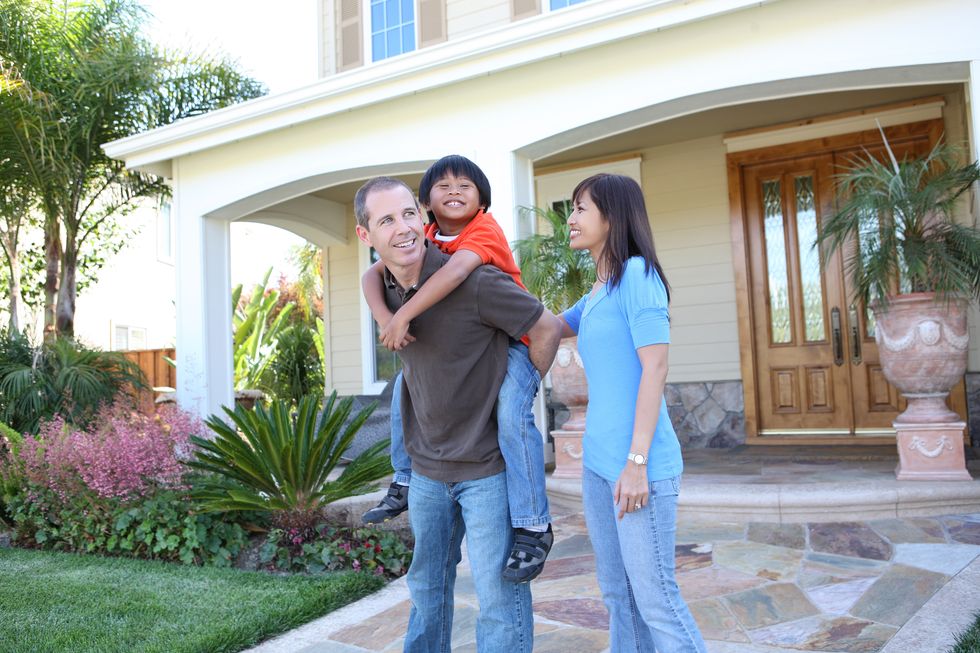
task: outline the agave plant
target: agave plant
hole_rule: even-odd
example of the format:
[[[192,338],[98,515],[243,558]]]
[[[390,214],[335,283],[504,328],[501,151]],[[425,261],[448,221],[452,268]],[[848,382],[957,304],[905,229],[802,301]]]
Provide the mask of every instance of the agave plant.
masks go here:
[[[554,312],[560,312],[570,307],[590,290],[595,280],[595,268],[587,251],[571,249],[567,221],[567,215],[554,209],[543,209],[539,207],[520,207],[522,213],[544,221],[550,228],[548,233],[534,234],[513,243],[520,266],[522,279],[530,292],[541,300],[544,305]]]
[[[857,295],[867,303],[876,302],[884,308],[890,295],[908,292],[936,292],[940,297],[969,296],[980,299],[980,233],[976,226],[957,223],[952,216],[956,203],[980,177],[978,163],[961,164],[955,148],[939,143],[925,157],[898,159],[882,133],[888,159],[880,160],[868,153],[855,158],[845,172],[838,177],[841,204],[839,210],[823,223],[817,242],[828,245],[823,251],[825,258],[856,241],[859,246],[846,262]]]
[[[349,397],[337,402],[337,393],[332,392],[321,412],[319,396],[303,396],[294,412],[289,401],[275,400],[267,408],[260,403],[251,411],[238,406],[233,410],[225,408],[230,424],[213,415],[204,422],[216,433],[213,440],[191,437],[196,450],[189,466],[207,473],[195,482],[194,496],[205,511],[258,511],[271,513],[273,524],[285,528],[312,528],[320,518],[322,508],[333,501],[376,490],[376,481],[391,473],[389,458],[383,451],[388,444],[386,440],[376,443],[351,460],[336,478],[329,478],[361,427],[378,404],[372,403],[348,421],[354,400]]]

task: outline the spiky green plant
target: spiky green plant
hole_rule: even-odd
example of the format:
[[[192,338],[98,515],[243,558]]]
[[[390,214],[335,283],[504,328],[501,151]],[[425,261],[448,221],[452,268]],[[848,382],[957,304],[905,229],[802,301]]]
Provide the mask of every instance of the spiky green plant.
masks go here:
[[[273,317],[279,298],[278,290],[266,290],[273,268],[269,267],[261,282],[254,286],[248,302],[241,305],[242,285],[237,285],[232,291],[234,385],[236,390],[255,389],[265,389],[267,372],[276,355],[277,341],[281,333],[288,325],[289,316],[296,306],[293,302],[288,303]]]
[[[63,338],[35,347],[22,335],[15,332],[0,334],[0,419],[19,432],[36,432],[40,421],[58,415],[74,425],[84,426],[101,405],[112,402],[118,394],[129,388],[146,388],[146,381],[138,365],[116,352],[107,352],[87,347],[71,339]]]
[[[907,157],[899,162],[882,132],[888,160],[881,160],[868,153],[854,158],[844,173],[838,176],[839,209],[823,223],[817,241],[822,247],[825,262],[837,249],[850,253],[845,263],[857,296],[866,302],[886,306],[890,296],[900,292],[936,292],[940,297],[969,296],[980,299],[980,232],[975,224],[967,225],[954,221],[954,209],[958,201],[980,177],[978,163],[962,164],[955,148],[939,142],[925,157]]]
[[[376,481],[391,473],[390,461],[384,451],[388,444],[387,440],[376,443],[350,461],[336,479],[329,478],[361,427],[378,404],[372,403],[348,421],[354,400],[349,397],[337,402],[337,393],[332,392],[321,412],[319,396],[303,396],[294,412],[289,401],[273,400],[267,408],[260,403],[251,411],[238,406],[234,410],[224,409],[231,424],[212,414],[205,422],[215,433],[215,439],[191,438],[196,450],[189,466],[208,474],[196,481],[194,496],[206,511],[260,511],[270,513],[273,524],[285,528],[312,528],[321,517],[322,508],[331,502],[377,489]]]
[[[522,280],[530,292],[539,298],[548,309],[557,313],[570,307],[590,290],[595,280],[595,268],[587,250],[571,250],[567,215],[554,209],[545,209],[538,207],[521,207],[520,211],[527,217],[543,220],[548,228],[548,232],[534,234],[513,243],[521,270]]]

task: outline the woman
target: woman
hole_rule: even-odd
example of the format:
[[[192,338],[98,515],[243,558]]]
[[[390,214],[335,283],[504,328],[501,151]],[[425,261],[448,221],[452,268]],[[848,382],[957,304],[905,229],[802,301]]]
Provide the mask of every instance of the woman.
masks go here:
[[[596,557],[597,576],[610,617],[611,652],[705,653],[705,644],[676,584],[674,550],[678,488],[682,465],[680,447],[666,410],[664,396],[669,344],[668,286],[656,254],[642,193],[637,183],[626,176],[599,174],[582,181],[573,192],[573,211],[568,219],[572,249],[589,250],[595,264],[597,280],[591,292],[563,314],[565,337],[576,335],[590,391],[584,441],[583,502],[588,529]]]

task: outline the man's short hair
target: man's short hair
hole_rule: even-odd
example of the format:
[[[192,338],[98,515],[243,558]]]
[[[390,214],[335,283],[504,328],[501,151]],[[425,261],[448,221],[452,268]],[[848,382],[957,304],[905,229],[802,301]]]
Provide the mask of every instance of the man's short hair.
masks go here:
[[[380,176],[371,179],[364,183],[358,190],[355,195],[354,204],[355,217],[358,225],[366,229],[369,229],[368,221],[369,217],[366,210],[366,202],[367,198],[372,192],[385,190],[399,186],[405,188],[409,193],[415,199],[414,193],[409,186],[402,181],[396,178],[385,176]]]

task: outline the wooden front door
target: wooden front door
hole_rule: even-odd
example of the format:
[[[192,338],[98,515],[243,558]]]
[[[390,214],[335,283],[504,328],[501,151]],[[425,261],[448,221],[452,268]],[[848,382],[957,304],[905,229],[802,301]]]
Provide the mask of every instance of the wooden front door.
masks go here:
[[[862,143],[853,137],[834,143],[824,140],[810,148],[801,143],[792,148],[777,148],[769,156],[757,150],[737,167],[744,238],[748,328],[742,325],[743,352],[752,352],[753,387],[746,390],[747,401],[754,399],[755,420],[747,419],[749,434],[771,439],[804,437],[817,440],[856,436],[863,438],[893,436],[892,421],[904,407],[904,400],[884,378],[875,345],[873,316],[855,297],[844,272],[844,260],[839,252],[824,262],[814,244],[819,225],[833,210],[836,196],[835,177],[856,151],[865,146],[875,153],[873,142]],[[934,130],[922,130],[896,141],[897,154],[926,152],[934,140]],[[965,416],[965,393],[962,384],[954,391],[950,406]]]

